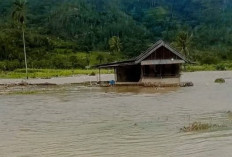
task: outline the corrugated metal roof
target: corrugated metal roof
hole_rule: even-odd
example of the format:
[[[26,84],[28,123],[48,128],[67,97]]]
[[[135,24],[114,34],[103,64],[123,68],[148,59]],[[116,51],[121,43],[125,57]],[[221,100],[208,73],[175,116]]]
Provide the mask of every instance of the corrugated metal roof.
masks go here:
[[[174,59],[176,60],[172,59],[174,60],[170,59],[167,60],[168,59],[166,59],[164,60],[149,60],[143,61],[142,60],[141,65],[154,65],[169,64],[181,64],[185,63],[185,61],[178,59],[179,60]]]
[[[185,57],[176,50],[162,40],[160,40],[156,42],[153,46],[148,49],[143,53],[136,57],[129,60],[118,62],[111,63],[107,64],[104,64],[96,66],[96,67],[101,68],[110,68],[119,66],[134,65],[140,64],[142,61],[154,52],[159,48],[163,46],[176,55],[180,58],[182,59],[182,63],[189,62]],[[156,61],[155,59],[154,61]]]

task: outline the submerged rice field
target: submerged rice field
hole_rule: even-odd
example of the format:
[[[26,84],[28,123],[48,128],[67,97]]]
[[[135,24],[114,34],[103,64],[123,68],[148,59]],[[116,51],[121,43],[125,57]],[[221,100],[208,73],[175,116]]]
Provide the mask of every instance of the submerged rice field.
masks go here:
[[[192,81],[196,86],[188,88],[152,88],[130,87],[112,87],[108,88],[92,87],[82,87],[74,85],[69,86],[51,87],[45,92],[22,94],[17,93],[8,95],[0,95],[0,156],[7,157],[77,157],[142,157],[216,157],[220,156],[227,157],[231,157],[232,141],[232,99],[231,95],[232,87],[232,72],[199,72],[195,73],[185,73],[182,78],[183,81]],[[214,83],[216,78],[224,78],[226,83],[222,84]],[[182,128],[186,128],[185,132]]]

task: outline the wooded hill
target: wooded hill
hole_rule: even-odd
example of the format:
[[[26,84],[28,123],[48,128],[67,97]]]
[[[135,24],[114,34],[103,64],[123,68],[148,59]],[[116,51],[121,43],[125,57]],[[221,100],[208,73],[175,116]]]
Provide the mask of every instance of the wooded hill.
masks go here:
[[[113,61],[138,55],[153,43],[160,39],[162,39],[172,44],[192,60],[205,64],[213,64],[223,60],[232,60],[232,1],[226,0],[28,0],[25,8],[26,22],[25,35],[29,67],[36,68],[83,68],[89,65]],[[24,59],[23,53],[22,34],[18,26],[12,22],[13,0],[0,0],[0,69],[5,70],[11,70],[24,67],[23,61]]]

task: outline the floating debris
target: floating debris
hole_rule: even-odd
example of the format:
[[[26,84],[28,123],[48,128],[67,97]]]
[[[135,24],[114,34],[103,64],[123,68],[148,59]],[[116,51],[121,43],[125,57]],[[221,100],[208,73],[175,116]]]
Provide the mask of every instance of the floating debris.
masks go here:
[[[227,114],[229,119],[232,120],[232,112],[230,111],[228,111]]]
[[[219,78],[215,80],[215,83],[225,83],[225,79],[221,78]]]
[[[191,82],[182,82],[181,84],[180,82],[180,87],[191,87],[195,85]]]
[[[189,125],[191,126],[185,127],[184,125],[184,127],[180,129],[180,131],[185,132],[189,132],[200,131],[204,131],[212,129],[221,128],[226,126],[215,124],[203,123],[199,122],[195,122],[191,124]]]

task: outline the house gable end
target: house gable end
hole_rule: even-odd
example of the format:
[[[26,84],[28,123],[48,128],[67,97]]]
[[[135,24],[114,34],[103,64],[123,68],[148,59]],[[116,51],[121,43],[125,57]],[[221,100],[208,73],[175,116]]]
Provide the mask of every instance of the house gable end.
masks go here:
[[[166,49],[167,48],[169,50],[181,59],[185,61],[186,62],[190,62],[185,58],[186,57],[181,54],[176,50],[169,45],[167,44],[164,45]]]
[[[161,40],[157,42],[150,48],[144,53],[143,53],[137,57],[135,62],[136,64],[140,63],[151,55],[157,52],[157,50],[158,50],[163,47],[167,49],[168,51],[176,56],[175,58],[178,59],[185,61],[183,62],[188,62],[186,58],[181,54],[173,48],[168,44],[167,44],[163,41]]]
[[[175,59],[182,60],[182,58],[181,58],[177,55],[164,46],[162,46],[160,47],[144,59],[143,58],[143,62],[145,60],[162,60]]]
[[[137,58],[136,63],[140,63],[141,62],[146,58],[155,52],[156,52],[156,50],[163,46],[164,46],[164,42],[163,41],[159,41],[160,43],[159,44],[155,44],[155,47],[154,45],[152,49],[148,49],[145,53],[141,55]]]
[[[129,60],[118,62],[111,63],[107,64],[104,64],[96,66],[96,67],[101,68],[109,68],[122,66],[137,65],[142,63],[142,61],[149,61],[149,59],[147,58],[151,57],[150,60],[166,60],[165,62],[169,63],[171,61],[167,61],[171,59],[178,60],[179,60],[178,63],[184,63],[189,62],[185,57],[173,48],[168,44],[167,44],[162,40],[160,40],[157,42],[151,47],[146,51],[138,56]],[[164,54],[165,57],[160,57],[158,58],[154,57],[159,50],[163,48],[168,54]],[[172,62],[173,64],[173,61]]]

